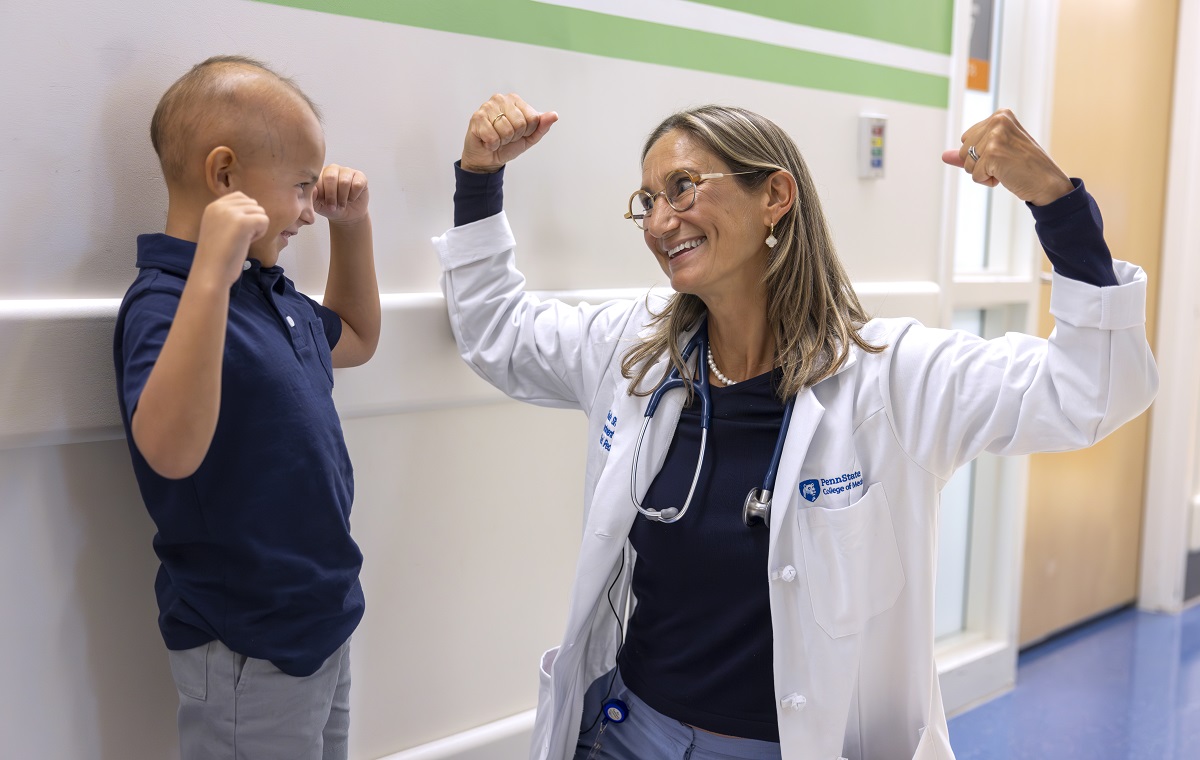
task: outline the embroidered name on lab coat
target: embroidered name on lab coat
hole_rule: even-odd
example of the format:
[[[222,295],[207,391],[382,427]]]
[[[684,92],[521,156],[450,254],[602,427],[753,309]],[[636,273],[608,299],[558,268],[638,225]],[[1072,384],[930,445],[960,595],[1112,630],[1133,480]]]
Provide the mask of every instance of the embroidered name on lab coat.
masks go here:
[[[611,451],[612,438],[614,434],[618,419],[610,409],[606,415],[606,421],[603,426],[599,444],[605,451]]]

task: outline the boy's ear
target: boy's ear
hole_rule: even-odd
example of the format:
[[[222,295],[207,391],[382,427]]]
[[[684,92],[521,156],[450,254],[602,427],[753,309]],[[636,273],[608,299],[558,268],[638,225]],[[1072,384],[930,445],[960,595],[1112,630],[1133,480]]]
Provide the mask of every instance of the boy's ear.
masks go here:
[[[214,195],[220,197],[239,189],[240,181],[240,164],[233,150],[226,146],[218,146],[211,151],[206,158],[205,165],[205,180],[209,190]]]

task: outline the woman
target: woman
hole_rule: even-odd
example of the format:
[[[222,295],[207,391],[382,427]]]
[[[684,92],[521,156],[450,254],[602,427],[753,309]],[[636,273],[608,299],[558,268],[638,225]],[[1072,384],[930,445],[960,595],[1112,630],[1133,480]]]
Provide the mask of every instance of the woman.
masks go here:
[[[709,106],[672,115],[650,134],[643,153],[641,185],[627,213],[672,284],[672,297],[572,307],[525,294],[501,200],[501,168],[543,138],[558,115],[538,112],[514,95],[496,95],[472,115],[457,176],[454,229],[434,241],[444,268],[443,285],[460,352],[477,373],[516,399],[581,409],[589,415],[584,536],[564,643],[544,656],[532,758],[781,758],[952,758],[933,656],[934,568],[938,493],[953,471],[980,453],[1015,454],[1086,447],[1147,408],[1158,377],[1144,335],[1145,277],[1138,267],[1111,259],[1101,233],[1099,213],[1080,181],[1069,179],[1006,111],[966,131],[962,149],[943,156],[985,185],[1001,184],[1029,204],[1056,274],[1051,306],[1059,325],[1049,341],[1016,334],[989,342],[965,333],[924,328],[912,320],[868,320],[835,254],[811,179],[791,139],[768,119],[740,109]]]

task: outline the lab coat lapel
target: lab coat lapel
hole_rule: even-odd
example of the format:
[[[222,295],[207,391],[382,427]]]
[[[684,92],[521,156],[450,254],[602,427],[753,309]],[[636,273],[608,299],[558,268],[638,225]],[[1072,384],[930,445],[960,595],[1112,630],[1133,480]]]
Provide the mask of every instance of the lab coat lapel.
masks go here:
[[[811,443],[825,410],[811,388],[804,388],[797,397],[780,461],[772,503],[770,519],[770,545],[769,552],[773,554],[783,526],[793,519],[791,515],[795,502],[795,495],[798,490],[800,473]]]
[[[814,388],[825,388],[827,384],[837,382],[836,378],[855,366],[857,362],[857,353],[852,349],[835,373],[814,386],[803,389],[797,397],[776,480],[776,488],[773,493],[769,550],[773,556],[783,526],[793,519],[791,513],[795,508],[801,473],[813,438],[825,412],[825,407],[817,397]]]
[[[633,448],[646,404],[646,398],[622,393],[615,401],[614,408],[617,421],[611,441],[611,449],[606,455],[608,459],[598,479],[592,508],[588,523],[588,532],[602,536],[626,536],[631,525],[636,511],[630,496],[629,474],[633,463]]]
[[[611,449],[600,455],[609,457],[597,481],[581,547],[566,642],[574,641],[585,634],[599,605],[638,512],[631,497],[630,475],[634,465],[634,451],[649,400],[648,396],[629,395],[622,386],[613,405],[617,420],[611,440]],[[648,427],[639,457],[636,483],[638,499],[644,498],[650,483],[661,468],[682,410],[684,391],[677,390],[665,395]],[[651,370],[650,377],[658,377],[666,361]]]

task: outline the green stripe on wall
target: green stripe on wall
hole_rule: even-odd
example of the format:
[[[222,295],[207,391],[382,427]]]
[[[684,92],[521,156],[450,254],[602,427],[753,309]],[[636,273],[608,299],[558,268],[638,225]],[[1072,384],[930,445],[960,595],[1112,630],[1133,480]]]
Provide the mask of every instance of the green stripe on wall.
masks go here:
[[[948,107],[948,78],[712,34],[524,0],[258,0],[273,4],[436,30],[464,34],[784,84],[880,98],[940,108]]]
[[[953,0],[837,0],[822,2],[798,2],[794,0],[690,0],[694,2],[744,12],[777,20],[860,36],[943,54],[950,54],[952,38]]]

